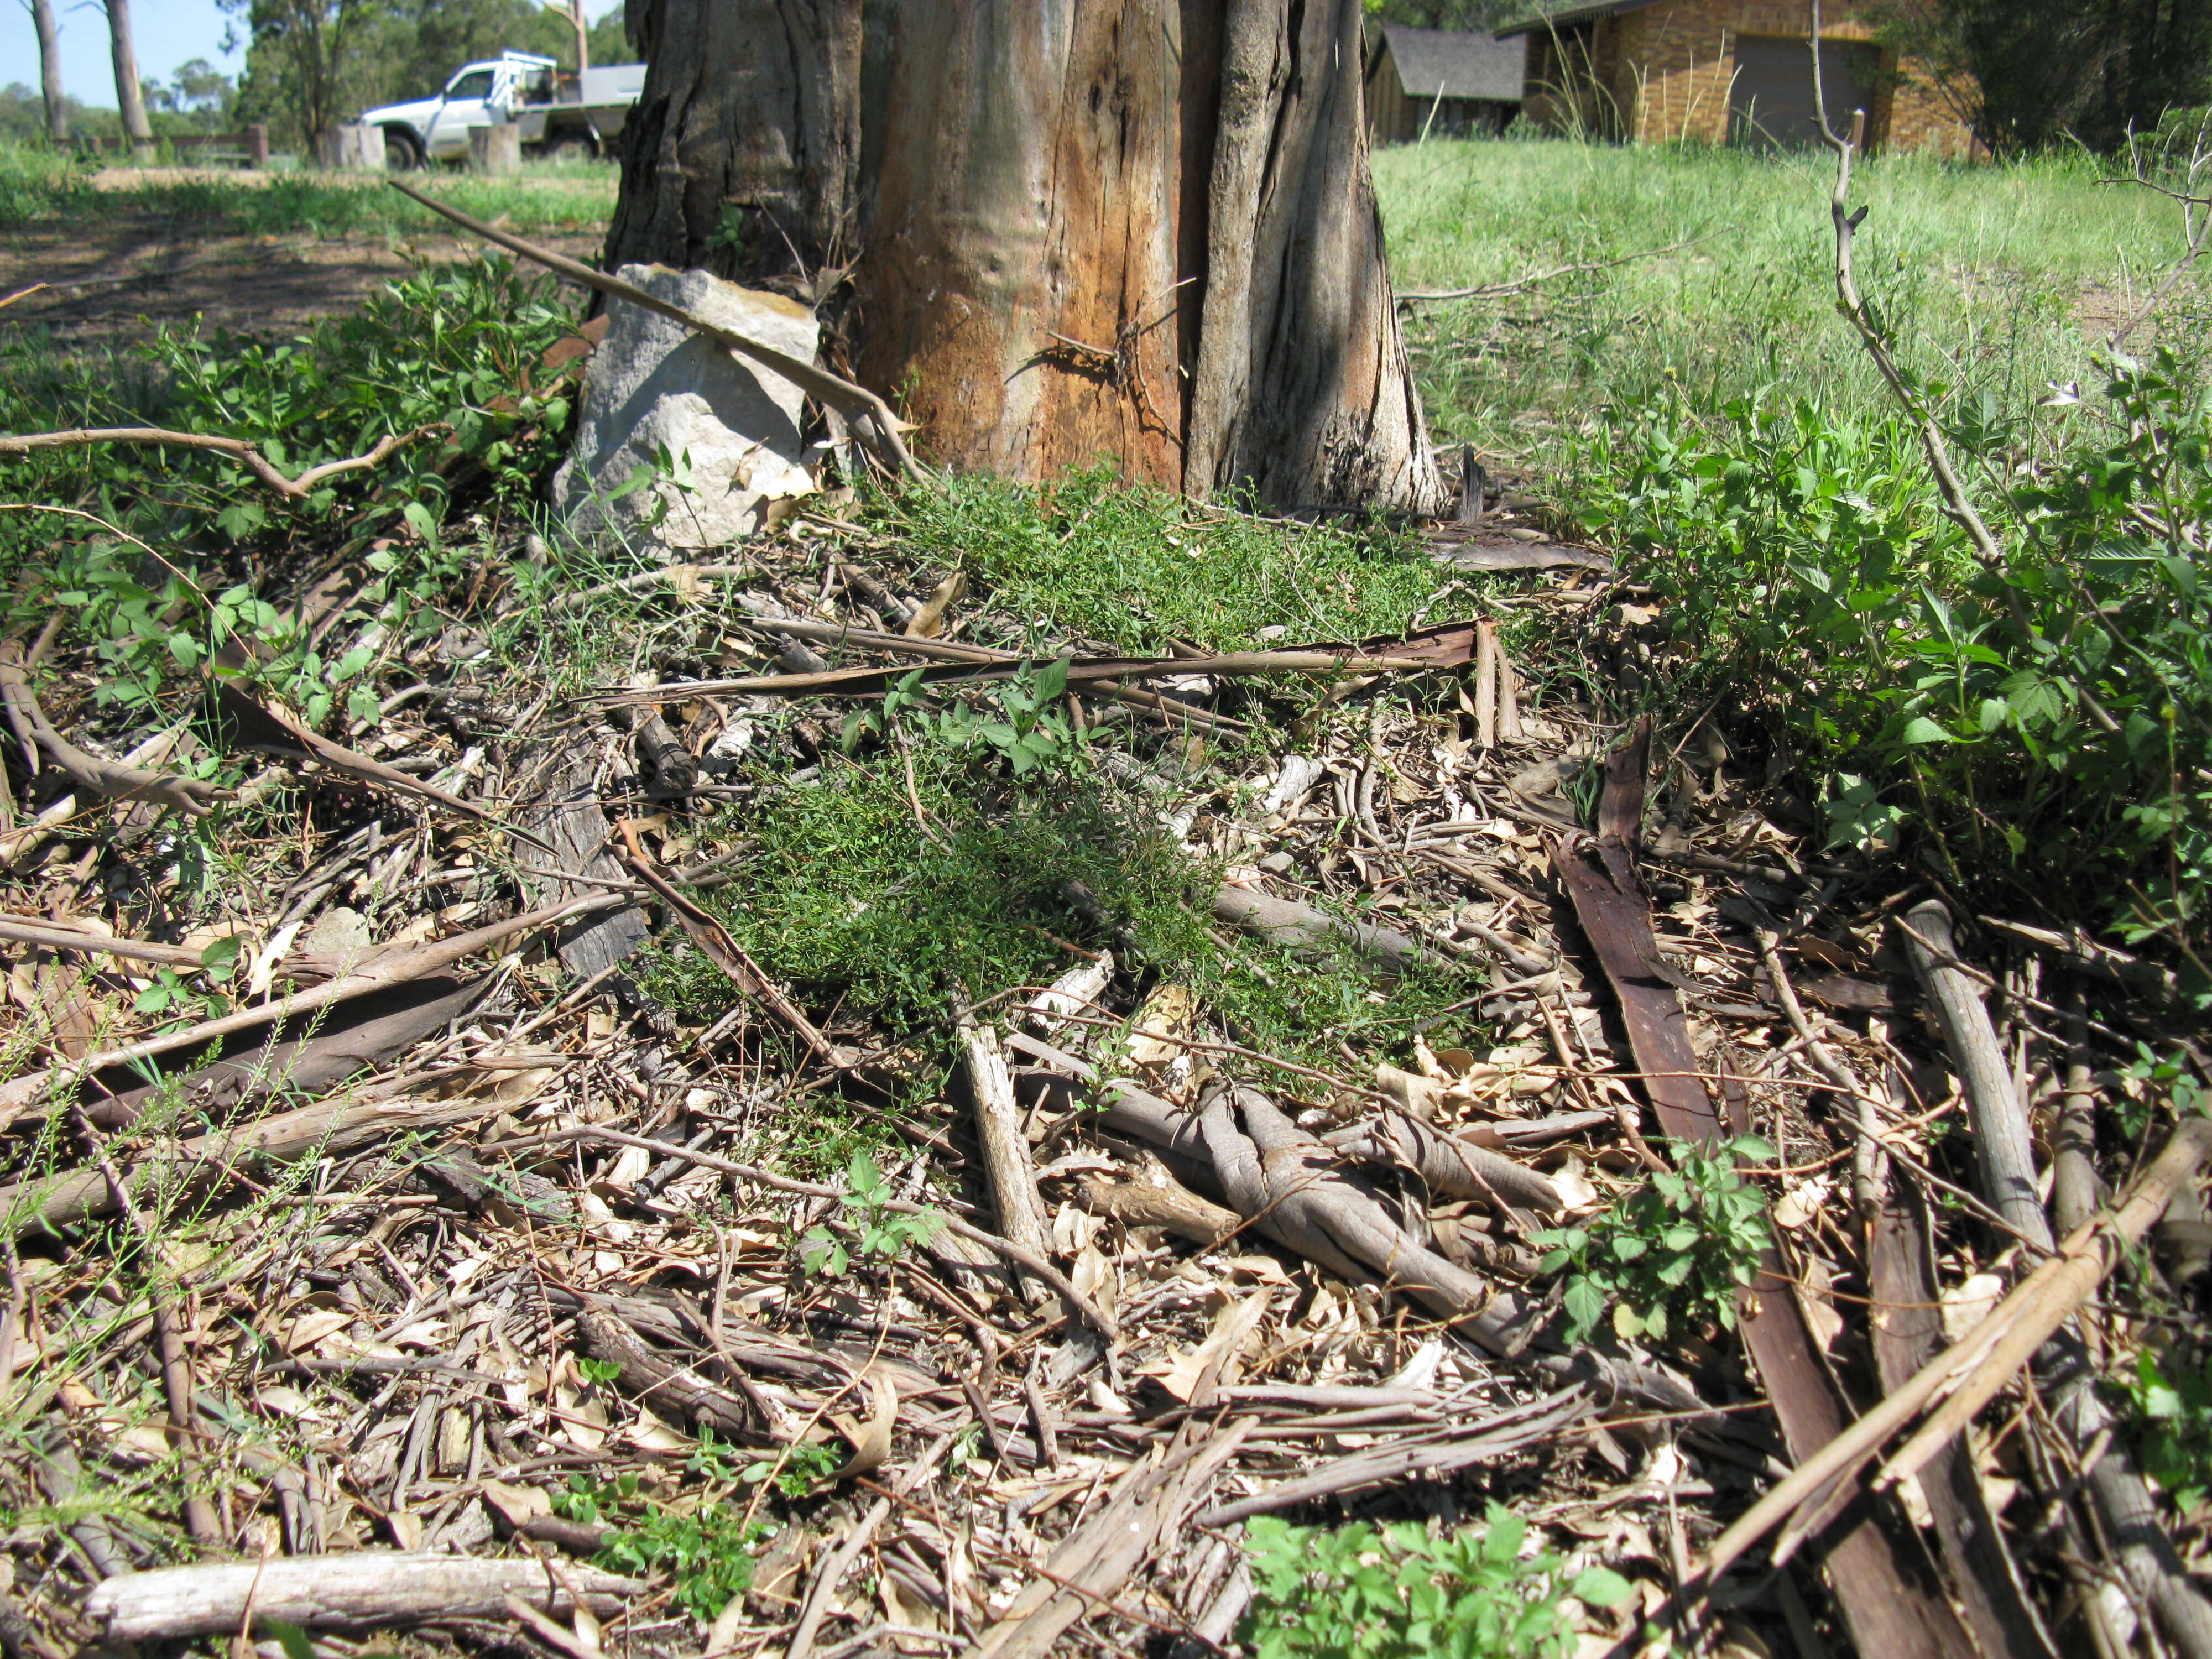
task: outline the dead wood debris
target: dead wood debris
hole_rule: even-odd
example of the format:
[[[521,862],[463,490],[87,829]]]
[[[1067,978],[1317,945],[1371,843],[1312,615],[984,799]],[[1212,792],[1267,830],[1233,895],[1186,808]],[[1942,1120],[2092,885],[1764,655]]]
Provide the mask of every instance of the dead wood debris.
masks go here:
[[[962,1064],[932,1100],[913,1034],[777,981],[701,898],[746,876],[745,803],[818,775],[844,712],[925,662],[940,687],[1040,659],[1032,628],[842,520],[799,518],[738,563],[660,568],[563,600],[641,606],[634,677],[570,708],[501,678],[461,623],[405,657],[423,685],[354,749],[252,705],[230,711],[253,746],[311,766],[282,834],[237,853],[257,873],[194,909],[159,804],[205,812],[210,795],[114,762],[132,739],[55,692],[64,737],[11,655],[0,677],[30,744],[13,766],[1,941],[10,1011],[0,1386],[21,1435],[1,1456],[18,1592],[3,1635],[19,1653],[300,1625],[335,1659],[360,1630],[405,1625],[439,1645],[653,1655],[1201,1651],[1230,1639],[1253,1590],[1237,1546],[1251,1516],[1465,1516],[1501,1495],[1571,1554],[1637,1580],[1638,1604],[1583,1615],[1589,1637],[1614,1641],[1718,1571],[1735,1616],[1870,1652],[2041,1654],[2160,1632],[2182,1653],[2205,1518],[2154,1514],[2149,1543],[2081,1495],[2118,1431],[2085,1449],[2060,1366],[2143,1340],[2133,1304],[2094,1292],[2172,1203],[2172,1237],[2201,1237],[2202,1131],[2097,1160],[2096,1107],[2141,1097],[2102,1030],[2156,1030],[2172,988],[2134,957],[2041,918],[1971,918],[1897,872],[1809,862],[1802,815],[1724,744],[1665,750],[1505,645],[1546,635],[1599,670],[1650,616],[1579,559],[1485,600],[1486,617],[1358,646],[1141,659],[1065,639],[1078,717],[1115,736],[1109,770],[1194,860],[1227,873],[1200,926],[1370,975],[1378,1000],[1409,978],[1449,981],[1481,1040],[1294,1059],[1260,1050],[1081,897],[1054,987],[965,986],[938,1036]],[[1590,1217],[1692,1138],[1766,1136],[1775,1242],[1730,1333],[1564,1349],[1537,1233]],[[778,1164],[796,1125],[846,1115],[891,1125],[873,1199]],[[676,1558],[576,1559],[676,1522],[727,1526],[753,1577],[714,1613]],[[634,950],[650,934],[693,948],[732,988],[728,1011],[701,1017],[641,994]],[[1321,674],[1327,688],[1279,753],[1252,743],[1278,671]],[[2040,1179],[2055,1145],[2069,1158],[2053,1200],[2078,1221],[2102,1180],[2127,1203],[2051,1252]],[[893,1253],[866,1242],[891,1221],[917,1224]],[[1764,1543],[1795,1578],[1736,1560]]]

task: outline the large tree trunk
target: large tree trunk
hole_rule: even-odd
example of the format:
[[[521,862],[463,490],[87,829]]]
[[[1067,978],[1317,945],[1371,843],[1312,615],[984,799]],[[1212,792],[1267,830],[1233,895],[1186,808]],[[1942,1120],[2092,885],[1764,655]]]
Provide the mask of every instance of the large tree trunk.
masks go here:
[[[30,0],[40,58],[42,94],[46,127],[50,139],[58,144],[66,141],[69,135],[66,99],[62,73],[58,26],[52,0]]]
[[[1445,501],[1395,320],[1364,142],[1360,0],[629,0],[629,23],[651,64],[644,97],[624,131],[623,191],[607,246],[611,260],[700,266],[819,300],[859,380],[902,404],[926,458],[1035,479],[1105,454],[1129,476],[1204,497],[1243,489],[1273,509],[1365,506],[1436,512]]]
[[[110,25],[112,55],[123,131],[135,152],[143,153],[151,149],[152,137],[136,60],[129,0],[106,0]]]

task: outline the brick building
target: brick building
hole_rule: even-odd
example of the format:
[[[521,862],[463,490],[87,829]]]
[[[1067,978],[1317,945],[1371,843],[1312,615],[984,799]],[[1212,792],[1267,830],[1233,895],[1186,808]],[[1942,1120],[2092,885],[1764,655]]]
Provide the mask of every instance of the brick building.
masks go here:
[[[1526,113],[1543,125],[1638,142],[1693,141],[1794,148],[1815,142],[1807,0],[1595,0],[1510,26],[1499,34],[1528,39]],[[1972,134],[1924,70],[1876,40],[1875,6],[1866,0],[1824,0],[1822,23],[1823,88],[1832,120],[1841,124],[1855,106],[1867,109],[1869,148],[1929,150],[1961,159],[1977,153]]]

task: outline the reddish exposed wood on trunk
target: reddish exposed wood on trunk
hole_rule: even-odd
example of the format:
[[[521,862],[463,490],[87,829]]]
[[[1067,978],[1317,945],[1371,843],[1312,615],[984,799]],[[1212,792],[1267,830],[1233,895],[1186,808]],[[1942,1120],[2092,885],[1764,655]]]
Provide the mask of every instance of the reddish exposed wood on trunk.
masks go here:
[[[1359,0],[630,0],[629,21],[652,63],[644,99],[625,132],[623,192],[609,240],[610,259],[698,265],[823,301],[858,380],[903,403],[926,459],[1036,480],[1107,456],[1127,476],[1204,497],[1243,489],[1275,508],[1366,505],[1440,512],[1445,501],[1396,325],[1364,144]]]

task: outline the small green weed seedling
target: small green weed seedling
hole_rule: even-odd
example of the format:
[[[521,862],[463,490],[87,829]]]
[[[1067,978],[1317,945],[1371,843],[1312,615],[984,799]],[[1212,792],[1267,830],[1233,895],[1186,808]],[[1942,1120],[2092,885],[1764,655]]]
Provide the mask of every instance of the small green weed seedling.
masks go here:
[[[597,1523],[618,1508],[634,1503],[640,1488],[639,1476],[634,1472],[627,1472],[603,1482],[582,1474],[571,1475],[566,1488],[555,1491],[549,1498],[555,1513],[563,1518],[586,1524]]]
[[[1736,1291],[1752,1281],[1757,1260],[1769,1241],[1765,1195],[1738,1172],[1737,1162],[1771,1159],[1774,1150],[1762,1140],[1746,1135],[1709,1147],[1679,1143],[1674,1149],[1675,1169],[1651,1178],[1589,1224],[1534,1233],[1532,1241],[1548,1248],[1543,1271],[1572,1270],[1562,1297],[1570,1343],[1583,1342],[1612,1310],[1612,1327],[1623,1338],[1665,1338],[1670,1325],[1669,1310],[1711,1317],[1724,1329],[1735,1328]]]
[[[770,1481],[781,1493],[788,1498],[804,1497],[835,1472],[841,1462],[836,1449],[828,1443],[802,1440],[787,1446],[777,1456],[760,1458],[745,1466],[738,1479],[748,1486]]]
[[[1067,760],[1084,741],[1060,708],[1072,658],[1062,658],[1040,666],[1021,664],[1012,680],[991,688],[985,695],[988,707],[981,709],[951,700],[933,714],[921,680],[923,670],[914,670],[887,690],[880,708],[858,709],[845,723],[844,738],[848,750],[864,732],[883,733],[897,727],[960,755],[985,749],[1007,762],[1016,777]]]
[[[1615,1606],[1631,1595],[1632,1587],[1617,1573],[1594,1567],[1566,1579],[1563,1559],[1547,1551],[1523,1557],[1527,1523],[1493,1502],[1482,1528],[1431,1540],[1419,1523],[1400,1523],[1379,1529],[1360,1522],[1334,1530],[1297,1527],[1269,1516],[1255,1519],[1248,1532],[1255,1593],[1239,1638],[1257,1659],[1416,1659],[1416,1656],[1446,1656],[1449,1659],[1563,1659],[1576,1650],[1576,1635],[1561,1603],[1565,1595],[1595,1606]]]
[[[886,1177],[866,1152],[855,1152],[847,1170],[848,1194],[843,1200],[846,1223],[856,1236],[850,1246],[826,1227],[811,1228],[801,1239],[801,1259],[810,1273],[838,1278],[848,1271],[855,1255],[865,1262],[888,1263],[898,1260],[910,1246],[924,1245],[945,1223],[944,1216],[932,1212],[915,1216],[891,1211],[886,1206],[891,1196]]]
[[[716,1503],[688,1516],[661,1510],[635,1528],[617,1534],[599,1552],[598,1563],[613,1571],[638,1577],[663,1572],[671,1576],[677,1601],[699,1620],[712,1621],[733,1595],[740,1595],[751,1585],[754,1566],[751,1548],[773,1530],[764,1523],[746,1520],[743,1511]]]

